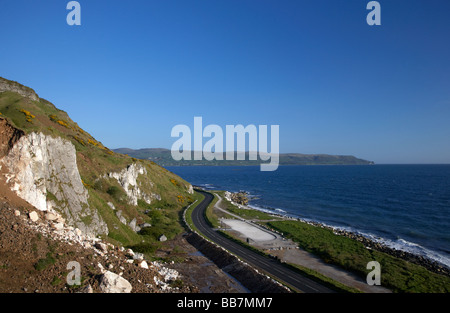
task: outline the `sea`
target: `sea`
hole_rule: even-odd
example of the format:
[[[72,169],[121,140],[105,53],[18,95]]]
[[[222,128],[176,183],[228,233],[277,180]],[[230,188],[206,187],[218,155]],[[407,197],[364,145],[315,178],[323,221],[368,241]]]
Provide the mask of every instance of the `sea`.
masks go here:
[[[211,190],[226,190],[231,192],[246,191],[250,197],[249,205],[256,209],[321,223],[328,226],[353,232],[396,249],[427,257],[450,268],[450,165],[337,165],[327,166],[316,165],[312,166],[280,166],[275,172],[261,172],[259,166],[179,166],[166,168],[192,184]]]

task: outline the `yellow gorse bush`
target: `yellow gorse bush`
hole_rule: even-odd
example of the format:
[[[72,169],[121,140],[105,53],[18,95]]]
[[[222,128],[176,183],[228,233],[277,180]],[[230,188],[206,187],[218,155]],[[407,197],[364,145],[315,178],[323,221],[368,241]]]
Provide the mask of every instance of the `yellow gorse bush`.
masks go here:
[[[22,109],[19,111],[21,112],[25,115],[27,122],[32,123],[34,122],[32,121],[35,117],[35,115],[31,114],[32,113],[26,110]]]
[[[87,144],[82,139],[76,136],[74,136],[74,139],[82,145],[84,146]]]

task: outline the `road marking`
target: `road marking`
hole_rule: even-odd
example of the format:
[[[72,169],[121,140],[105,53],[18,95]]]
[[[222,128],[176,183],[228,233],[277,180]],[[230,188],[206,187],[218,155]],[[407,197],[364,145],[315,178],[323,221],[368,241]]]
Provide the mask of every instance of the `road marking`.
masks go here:
[[[313,287],[308,283],[309,279],[295,272],[283,267],[282,264],[275,263],[266,257],[262,256],[251,250],[223,237],[211,228],[205,220],[203,213],[211,202],[214,197],[205,195],[205,199],[195,207],[192,213],[195,217],[196,227],[210,240],[239,258],[242,258],[256,268],[260,269],[264,272],[268,273],[286,284],[291,286],[300,291],[305,291],[305,287],[310,290],[320,292],[320,289]],[[274,274],[274,271],[278,272],[280,276],[285,276],[289,280],[294,281],[294,284],[290,283]],[[204,205],[205,201],[208,201],[208,205]],[[230,251],[231,248],[234,252]]]

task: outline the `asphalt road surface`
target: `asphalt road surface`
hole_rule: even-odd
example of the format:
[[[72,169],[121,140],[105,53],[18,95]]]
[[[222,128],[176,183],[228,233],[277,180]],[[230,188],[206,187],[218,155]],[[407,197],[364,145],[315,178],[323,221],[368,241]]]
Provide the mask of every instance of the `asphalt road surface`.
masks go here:
[[[239,257],[247,263],[283,283],[300,292],[311,293],[329,293],[334,291],[284,266],[277,261],[268,257],[259,254],[222,236],[209,226],[205,219],[205,213],[206,209],[213,199],[215,197],[210,193],[198,190],[196,190],[205,196],[205,199],[192,211],[192,219],[195,226],[201,233],[212,241]]]

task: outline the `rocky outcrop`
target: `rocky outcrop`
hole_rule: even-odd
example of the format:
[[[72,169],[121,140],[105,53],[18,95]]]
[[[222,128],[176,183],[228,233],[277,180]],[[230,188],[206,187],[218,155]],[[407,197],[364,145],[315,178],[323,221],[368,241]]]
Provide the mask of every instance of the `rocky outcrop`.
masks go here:
[[[22,85],[16,82],[5,79],[1,77],[0,78],[0,93],[2,92],[9,91],[14,92],[20,95],[30,99],[34,101],[39,101],[39,97],[34,90],[28,87]]]
[[[235,204],[240,205],[244,205],[244,206],[248,205],[248,197],[247,193],[243,192],[239,192],[233,193],[226,191],[225,194],[225,198],[229,201]]]
[[[147,175],[147,171],[145,167],[137,163],[133,163],[126,168],[119,172],[111,172],[104,176],[116,179],[125,191],[128,197],[128,203],[135,206],[138,204],[138,200],[142,200],[149,204],[151,203],[153,199],[161,199],[160,195],[154,194],[149,194],[143,191],[138,179],[139,175]],[[149,186],[153,186],[153,182],[148,181]]]
[[[60,212],[69,224],[80,229],[87,234],[95,235],[108,233],[108,229],[106,224],[95,209],[90,208],[88,201],[88,192],[84,186],[78,171],[75,148],[72,143],[59,137],[55,138],[39,133],[31,133],[20,137],[6,155],[0,161],[0,166],[5,166],[8,172],[6,175],[7,181],[13,191],[18,195],[41,211],[50,211]]]

